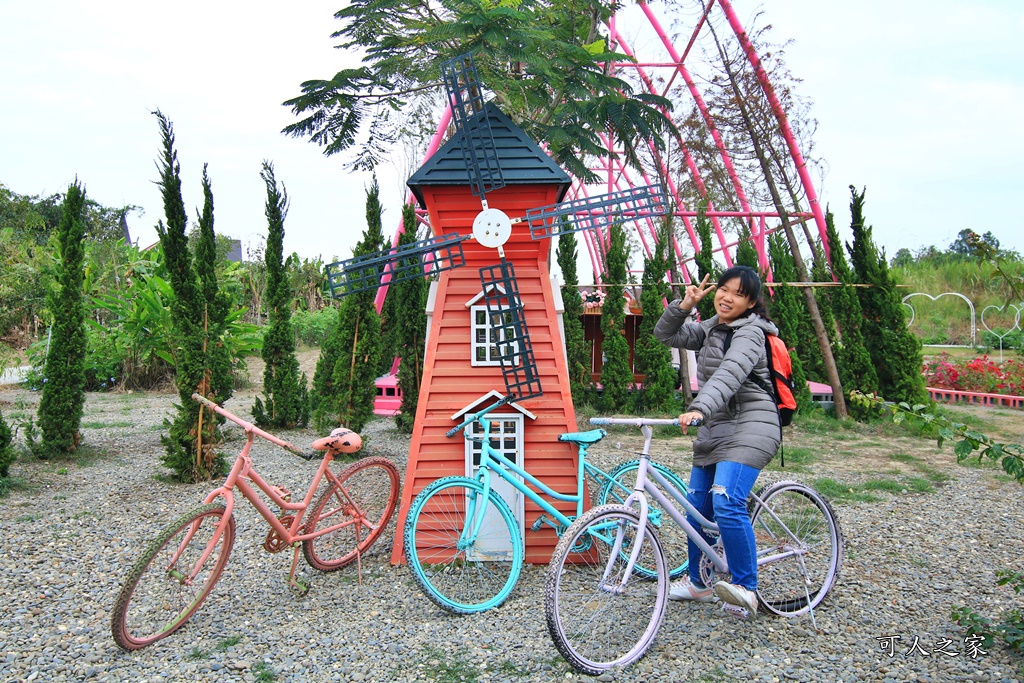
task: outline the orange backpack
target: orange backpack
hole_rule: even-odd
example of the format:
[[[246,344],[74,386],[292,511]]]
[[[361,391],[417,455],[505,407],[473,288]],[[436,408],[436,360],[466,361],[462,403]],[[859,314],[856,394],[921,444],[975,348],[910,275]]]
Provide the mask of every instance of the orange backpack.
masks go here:
[[[765,334],[765,345],[768,369],[771,381],[771,386],[766,385],[752,370],[748,378],[771,395],[774,399],[778,408],[781,426],[788,426],[791,422],[797,407],[795,395],[795,385],[792,375],[792,361],[786,344],[779,336],[772,334]],[[734,330],[730,329],[727,333],[724,349],[726,353],[730,346]]]

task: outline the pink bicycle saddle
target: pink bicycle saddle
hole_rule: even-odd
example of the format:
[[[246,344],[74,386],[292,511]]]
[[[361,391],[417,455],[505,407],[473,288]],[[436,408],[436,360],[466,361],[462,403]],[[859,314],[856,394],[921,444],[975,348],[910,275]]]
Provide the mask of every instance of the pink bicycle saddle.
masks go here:
[[[340,427],[333,430],[329,436],[317,440],[312,443],[311,448],[318,451],[330,451],[336,453],[354,453],[361,449],[362,443],[361,437],[355,432],[343,427]]]

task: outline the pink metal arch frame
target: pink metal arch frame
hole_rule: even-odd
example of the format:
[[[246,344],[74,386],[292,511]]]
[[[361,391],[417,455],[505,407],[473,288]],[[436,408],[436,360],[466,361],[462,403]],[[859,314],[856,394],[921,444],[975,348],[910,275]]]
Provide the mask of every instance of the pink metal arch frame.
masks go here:
[[[664,52],[664,60],[642,61],[619,28],[617,17],[613,16],[607,26],[614,48],[636,60],[610,65],[625,74],[634,73],[640,86],[651,94],[668,96],[677,78],[682,80],[707,129],[732,189],[734,202],[740,210],[719,210],[709,201],[705,215],[712,222],[716,244],[711,249],[729,266],[737,241],[727,237],[721,220],[741,221],[748,226],[761,268],[768,270],[766,235],[779,227],[768,228],[769,221],[782,219],[774,207],[759,210],[751,206],[748,196],[709,107],[685,62],[716,8],[724,17],[755,73],[764,95],[777,121],[811,211],[787,210],[789,218],[814,221],[828,255],[827,235],[824,215],[804,159],[788,120],[760,59],[729,0],[709,0],[692,30],[682,51],[678,50],[653,9],[645,2],[638,3],[643,16]],[[653,143],[648,142],[649,162],[661,178],[652,178],[645,169],[639,172],[645,185],[662,180],[674,203],[674,216],[681,220],[694,254],[702,248],[692,222],[699,212],[685,204],[679,190],[679,181]],[[591,189],[577,180],[572,184],[568,196],[574,198],[634,187],[632,172],[618,155],[597,160],[592,170],[603,178],[600,188]],[[608,235],[602,225],[582,233],[596,282],[603,271]],[[700,197],[708,197],[708,189],[698,164],[680,135],[674,141],[681,152],[686,171]],[[657,226],[649,220],[634,222],[644,253],[651,254],[653,240],[657,240]],[[424,156],[424,162],[439,148],[451,119],[451,110],[446,108]],[[674,235],[672,249],[680,263],[690,260]],[[380,311],[387,291],[386,285],[377,293],[376,305]],[[655,70],[668,73],[662,87],[652,74]],[[601,136],[610,153],[615,151],[610,136]],[[403,228],[400,221],[391,244],[396,245]]]

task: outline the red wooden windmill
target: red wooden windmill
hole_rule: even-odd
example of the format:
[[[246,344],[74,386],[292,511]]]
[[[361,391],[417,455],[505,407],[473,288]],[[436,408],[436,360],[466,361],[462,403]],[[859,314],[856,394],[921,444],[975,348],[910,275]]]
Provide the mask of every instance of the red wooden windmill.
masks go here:
[[[413,497],[426,485],[443,475],[474,475],[465,440],[445,438],[446,431],[460,422],[463,410],[479,410],[504,396],[499,341],[504,337],[491,326],[486,309],[494,303],[505,308],[517,289],[535,363],[530,379],[529,396],[491,414],[503,440],[515,440],[517,447],[501,450],[518,452],[526,469],[560,491],[575,492],[576,457],[573,445],[556,440],[560,432],[577,431],[559,317],[560,296],[552,283],[547,266],[551,240],[533,240],[525,223],[502,228],[498,210],[516,217],[532,207],[558,202],[569,188],[570,178],[531,140],[492,104],[483,109],[493,132],[499,162],[503,167],[505,186],[487,194],[491,223],[509,232],[501,246],[506,258],[495,266],[496,248],[477,240],[463,242],[466,263],[477,267],[446,271],[435,284],[428,308],[430,323],[424,369],[392,560],[401,561],[404,518]],[[428,214],[434,231],[470,235],[482,204],[469,185],[460,147],[465,139],[457,134],[411,178],[408,185]],[[527,562],[547,562],[557,538],[550,532],[528,536]],[[520,494],[511,489],[503,492],[522,524],[529,525],[540,511],[525,509]],[[500,271],[483,282],[477,270],[499,269],[512,265],[513,278],[505,279]]]
[[[576,429],[561,322],[561,297],[548,268],[551,235],[599,227],[626,214],[650,216],[668,212],[660,186],[649,186],[561,204],[572,180],[532,139],[491,103],[485,103],[472,58],[467,54],[442,65],[457,133],[408,180],[409,187],[428,214],[434,236],[405,247],[332,264],[331,289],[343,295],[377,286],[382,265],[392,282],[439,272],[428,301],[429,326],[424,368],[392,559],[401,563],[404,521],[412,499],[424,486],[445,475],[474,475],[470,441],[448,439],[445,435],[464,415],[507,397],[507,404],[492,414],[492,437],[501,440],[502,450],[557,491],[576,492],[576,448],[556,437]],[[547,562],[557,540],[552,529],[528,536],[526,563]],[[510,486],[506,491],[495,488],[509,503],[523,528],[541,514]]]

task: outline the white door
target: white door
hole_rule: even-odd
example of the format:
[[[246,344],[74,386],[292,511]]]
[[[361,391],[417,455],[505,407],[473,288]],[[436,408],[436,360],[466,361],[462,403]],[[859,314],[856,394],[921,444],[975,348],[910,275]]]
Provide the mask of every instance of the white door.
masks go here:
[[[523,415],[497,414],[491,413],[491,447],[516,464],[522,467]],[[479,534],[476,549],[477,556],[469,559],[511,560],[512,549],[504,531],[505,524],[493,507],[489,507]],[[524,532],[524,496],[509,483],[494,473],[493,467],[490,480],[492,490],[503,498],[513,513],[521,540]],[[475,477],[479,469],[481,443],[466,439],[467,450],[467,476]],[[473,423],[466,429],[472,429],[474,438],[482,436],[480,423]],[[513,474],[518,481],[523,479]]]

